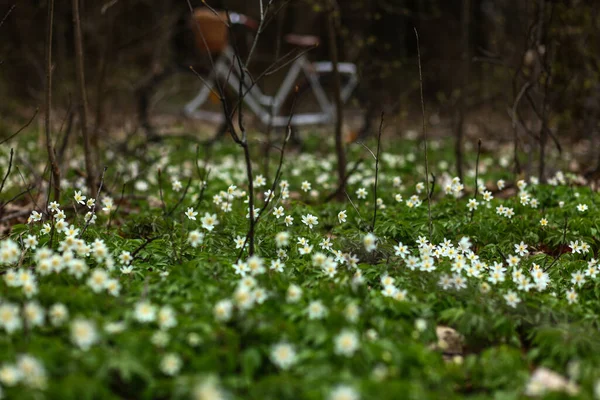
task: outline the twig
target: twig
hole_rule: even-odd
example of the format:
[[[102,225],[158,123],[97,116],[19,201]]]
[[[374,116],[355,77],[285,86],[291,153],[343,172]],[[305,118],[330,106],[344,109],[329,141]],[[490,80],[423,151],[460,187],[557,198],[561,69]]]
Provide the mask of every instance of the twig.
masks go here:
[[[428,196],[430,199],[433,195],[434,190],[436,181],[436,176],[432,173],[430,174],[432,179],[431,184],[431,189]]]
[[[507,258],[505,254],[503,253],[499,247],[496,247],[496,249],[502,258],[502,260],[506,260]]]
[[[350,171],[347,172],[343,182],[344,183],[344,187],[350,176],[356,172],[360,165],[364,162],[364,158],[362,158],[355,162],[355,163],[353,167],[348,170]],[[334,192],[333,192],[325,198],[325,202],[328,202],[338,197],[339,193],[343,193],[343,187],[338,185],[338,186]]]
[[[545,70],[544,83],[542,92],[541,111],[541,124],[539,136],[540,154],[538,177],[540,183],[545,183],[546,153],[546,146],[549,135],[558,146],[559,151],[561,151],[560,145],[548,127],[547,107],[548,99],[548,93],[550,81],[552,77],[552,68],[553,60],[549,60],[550,48],[543,56],[542,68]],[[545,0],[541,0],[539,13],[540,13],[539,41],[541,42],[543,33],[544,24],[544,10]],[[549,4],[550,9],[551,9],[549,25],[552,23],[553,9],[551,4]]]
[[[257,77],[256,81],[258,82],[260,77],[261,78],[264,76],[270,76],[276,73],[280,70],[291,64],[299,58],[318,47],[318,45],[314,45],[300,52],[292,58],[288,60],[281,64],[276,65],[288,56],[297,51],[296,50],[292,50],[285,55],[281,57],[278,61],[268,68],[260,75]]]
[[[202,181],[201,183],[202,185],[200,193],[196,204],[196,208],[198,208],[199,207],[204,195],[205,191],[206,188],[208,184],[208,180],[210,175],[211,169],[207,169],[206,172],[205,177]]]
[[[163,215],[167,214],[166,213],[166,206],[164,201],[163,192],[162,174],[160,168],[158,168],[158,177],[159,191],[161,203],[161,207],[163,210]]]
[[[59,159],[63,159],[73,127],[74,114],[72,110],[72,97],[69,92],[69,100],[66,114],[61,123],[58,136],[61,136],[66,121],[66,125],[67,124],[65,132],[62,138],[61,144],[58,151],[57,158]]]
[[[248,184],[248,195],[249,199],[248,203],[249,209],[249,230],[248,234],[249,246],[249,254],[251,257],[254,253],[254,237],[255,229],[254,208],[254,187],[253,182],[252,167],[249,150],[248,143],[244,141],[242,147],[243,147],[246,165]],[[245,131],[242,131],[242,132],[245,137]]]
[[[254,205],[254,187],[252,165],[249,147],[247,137],[247,132],[243,120],[243,109],[241,106],[238,112],[238,123],[241,133],[241,138],[238,144],[242,147],[246,166],[248,186],[249,226],[247,236],[248,248],[248,252],[251,257],[254,253],[255,231],[256,223]],[[243,99],[243,83],[245,79],[245,74],[237,48],[234,41],[234,46],[235,58],[237,61],[240,72],[239,89],[238,95],[240,99]],[[229,13],[227,13],[228,20],[230,20]],[[233,126],[230,118],[230,124]]]
[[[238,122],[241,138],[236,131],[233,121],[233,112],[235,111],[230,112],[226,99],[224,91],[218,79],[215,80],[219,93],[226,124],[229,129],[230,134],[235,143],[242,147],[244,154],[248,182],[249,204],[249,229],[248,233],[249,247],[249,254],[252,255],[254,251],[254,229],[255,225],[254,214],[254,190],[253,183],[252,166],[246,130],[243,123],[243,109],[240,105],[243,103],[244,95],[243,85],[246,79],[245,70],[242,64],[235,38],[231,29],[231,19],[228,11],[226,11],[227,23],[232,38],[231,43],[234,51],[234,65],[237,61],[237,67],[239,68],[240,80],[238,91],[238,102],[239,106],[238,117]],[[214,61],[198,21],[194,18],[196,26],[207,51],[210,63],[213,73],[216,73]],[[192,17],[194,13],[190,0],[186,0]],[[232,65],[232,69],[236,66]]]
[[[16,136],[30,125],[36,116],[40,108],[36,108],[34,113],[33,115],[28,122],[17,130],[17,131],[6,138],[0,141],[0,145],[1,145],[7,142]]]
[[[109,16],[102,20],[101,24],[106,26],[101,27],[106,33],[102,41],[101,45],[96,84],[96,98],[95,123],[92,132],[91,140],[92,148],[95,149],[94,154],[94,165],[100,165],[101,161],[100,159],[99,140],[105,121],[106,114],[104,109],[106,94],[106,82],[108,75],[109,67],[111,66],[110,61],[115,55],[113,51],[114,43],[114,26],[116,18]],[[103,8],[103,14],[107,10]]]
[[[96,199],[95,204],[97,204],[99,200],[100,194],[101,191],[104,183],[104,178],[106,170],[107,172],[107,167],[104,167],[103,169],[103,173],[102,173],[100,182],[97,195],[96,194]]]
[[[14,152],[13,148],[11,148],[10,152],[9,163],[8,168],[0,186],[0,195],[4,189],[5,183],[11,171],[12,167]]]
[[[368,151],[372,156],[374,160],[377,160],[377,157],[373,151],[361,141],[354,142],[360,145]]]
[[[278,166],[270,191],[271,195],[268,196],[263,207],[263,208],[257,217],[257,221],[266,210],[270,202],[272,195],[273,195],[281,176],[281,172],[285,153],[286,146],[291,136],[292,130],[291,122],[293,118],[298,92],[298,86],[295,87],[295,93],[292,104],[291,109],[290,115],[288,119],[287,129],[287,133],[281,148]]]
[[[243,108],[240,106],[238,113],[238,124],[241,134],[241,140],[237,134],[233,135],[235,140],[236,135],[238,138],[238,143],[243,149],[247,175],[248,187],[249,226],[247,236],[248,248],[248,252],[251,257],[254,253],[255,229],[256,221],[254,211],[254,187],[252,165],[246,130],[243,119]],[[245,70],[243,67],[236,42],[233,39],[232,43],[234,51],[235,59],[238,65],[240,75],[238,97],[242,102],[243,98],[243,84],[245,80]],[[234,130],[232,118],[228,118],[230,127],[233,131]],[[230,22],[230,16],[228,11],[226,11],[227,19]]]
[[[240,71],[240,76],[238,88],[238,96],[241,98],[243,91],[243,83],[245,80],[245,70],[242,64],[241,59],[237,50],[234,43],[234,48],[236,48],[235,53],[235,60],[237,60],[238,67]],[[244,144],[247,146],[247,131],[244,124],[243,115],[241,107],[238,113],[238,125],[240,130],[242,134],[241,140],[243,145]],[[244,150],[245,155],[247,150]]]
[[[51,194],[51,189],[53,184],[54,174],[50,173],[50,175],[48,179],[48,189],[46,195],[45,210],[48,211],[49,209],[50,200]],[[53,216],[50,212],[49,214],[51,217],[53,220]],[[47,170],[45,167],[44,174],[45,176],[45,171]],[[51,237],[52,239],[52,234]]]
[[[0,140],[0,145],[5,143],[16,136],[20,133],[32,123],[39,110],[40,109],[36,107],[35,111],[27,123],[21,127],[14,133],[5,139]]]
[[[99,190],[96,185],[96,175],[94,163],[93,151],[87,125],[88,121],[88,117],[86,89],[84,67],[83,42],[82,36],[81,23],[79,12],[79,0],[72,0],[73,19],[75,38],[76,72],[79,91],[79,100],[80,120],[84,151],[85,160],[87,185],[92,197],[95,197]]]
[[[266,143],[264,146],[264,173],[267,181],[270,179],[270,167],[269,169],[271,145],[273,145],[272,140],[273,122],[273,118],[269,118],[269,120],[265,131]],[[274,54],[274,63],[279,59],[281,50],[281,41],[283,25],[282,18],[278,18],[277,21],[276,44]],[[270,102],[270,116],[273,116],[275,113],[275,98],[272,98]],[[277,13],[280,10],[276,10]]]
[[[274,18],[279,15],[279,11],[280,12],[291,2],[295,0],[283,0],[285,1],[281,1],[278,8],[270,15],[265,24],[266,25],[268,25],[271,21]]]
[[[265,131],[265,137],[266,141],[262,142],[263,146],[263,159],[264,163],[263,167],[263,171],[266,180],[270,180],[270,171],[269,167],[270,161],[270,153],[271,147],[276,147],[272,142],[272,136],[273,120],[272,116],[274,115],[275,103],[274,99],[271,99],[270,103],[269,112],[270,117],[267,124]]]
[[[421,105],[422,115],[422,125],[424,145],[425,164],[426,186],[426,192],[429,193],[429,180],[428,159],[428,155],[427,132],[426,127],[425,108],[423,90],[423,81],[422,74],[421,59],[419,37],[416,27],[414,27],[417,45],[418,67],[419,72],[420,94]],[[428,197],[428,228],[429,238],[431,241],[432,229],[431,204],[431,199],[432,198]]]
[[[40,209],[40,208],[36,200],[33,196],[31,192],[31,189],[38,185],[27,185],[28,190],[26,190],[30,197],[33,204],[35,205],[36,209],[41,210],[42,214],[48,215],[47,210],[45,209]],[[27,184],[23,175],[20,170],[18,166],[16,168],[23,183]]]
[[[474,197],[476,200],[478,192],[478,187],[479,183],[478,182],[479,166],[479,162],[481,151],[482,142],[481,139],[478,139],[478,145],[476,161],[476,165],[475,184],[475,192]]]
[[[52,250],[53,246],[53,243],[56,230],[55,223],[54,225],[55,217],[53,213],[48,212],[50,219],[51,226],[49,242],[49,246]],[[47,198],[46,210],[48,210],[48,203],[50,191],[50,182],[52,179],[52,175],[49,179],[48,197]]]
[[[8,17],[14,9],[16,6],[16,4],[13,4],[9,9],[5,15],[1,21],[0,19],[0,27],[2,27],[2,26],[5,22]]]
[[[252,89],[252,88],[264,78],[273,74],[284,68],[295,61],[299,58],[318,47],[316,45],[309,48],[298,53],[295,57],[287,61],[282,64],[278,65],[277,64],[286,58],[297,51],[294,49],[287,53],[276,61],[255,78],[252,78],[250,75],[251,82],[246,88],[244,92],[242,97],[238,99],[236,103],[229,112],[229,116],[233,117],[237,109],[242,105],[243,99]]]
[[[178,201],[175,205],[167,214],[167,216],[172,216],[172,215],[181,204],[186,196],[190,186],[191,185],[192,177],[190,176],[187,183],[183,193],[181,197],[180,197]]]
[[[0,205],[0,210],[1,210],[6,206],[21,196],[26,193],[28,193],[36,186],[34,185],[29,185],[28,188],[16,195],[12,197],[12,198]],[[0,221],[4,221],[2,220],[4,219],[0,220]],[[29,213],[29,211],[26,212]]]
[[[361,223],[363,219],[361,214],[360,213],[360,212],[354,203],[349,195],[345,189],[343,192],[344,193],[358,215],[361,221]]]
[[[111,0],[104,4],[101,9],[101,14],[104,15],[107,11],[107,10],[118,2],[118,0]]]
[[[259,221],[262,216],[266,212],[270,202],[281,176],[281,172],[285,153],[286,146],[291,136],[292,128],[291,123],[294,113],[295,105],[297,97],[298,91],[297,85],[295,89],[295,94],[293,100],[287,126],[287,133],[281,148],[280,149],[280,156],[278,166],[271,188],[263,206],[256,218],[255,224],[259,222]],[[244,243],[237,258],[238,262],[246,247],[246,244],[250,238],[248,233],[244,241]],[[252,218],[252,213],[250,215]]]
[[[48,169],[48,162],[44,166],[43,173],[41,174],[38,173],[35,166],[33,166],[28,158],[22,157],[16,154],[14,163],[18,162],[28,169],[28,176],[33,176],[35,184],[31,184],[35,187],[39,187],[44,179],[43,177]],[[16,170],[19,170],[18,166]],[[42,190],[40,188],[40,193]]]
[[[218,100],[221,100],[221,96],[220,93],[216,92],[206,81],[202,76],[202,75],[195,70],[193,66],[189,66],[189,68],[196,77],[210,90],[213,95],[217,96]]]
[[[195,160],[195,164],[198,177],[202,186],[201,191],[198,197],[196,204],[196,208],[199,208],[201,203],[207,182],[208,177],[210,173],[210,169],[208,167],[208,163],[210,155],[210,152],[208,151],[205,152],[204,163],[204,171],[202,172],[200,171],[199,160],[199,150],[200,146],[198,144],[196,148]]]
[[[53,213],[49,212],[49,207],[51,194],[51,190],[53,183],[54,175],[51,171],[48,181],[48,188],[46,198],[45,209],[50,219],[51,225],[51,230],[49,236],[49,248],[53,248],[54,237],[56,231],[54,223],[55,218]],[[50,167],[51,169],[51,164]],[[45,170],[46,172],[46,167]]]
[[[381,116],[381,120],[379,130],[377,146],[376,164],[375,169],[374,195],[374,205],[373,218],[372,222],[371,231],[374,232],[377,214],[378,205],[377,204],[377,193],[378,183],[379,167],[380,151],[381,137],[383,128],[384,118],[384,113],[382,110]]]
[[[339,8],[335,0],[329,0],[329,4],[330,8],[328,18],[329,49],[332,66],[333,88],[333,100],[335,108],[335,148],[337,159],[337,169],[338,183],[343,189],[345,185],[344,178],[346,174],[347,162],[342,130],[343,122],[343,109],[341,95],[341,79],[338,66],[338,49],[337,45],[338,25],[335,15],[335,11]]]
[[[563,253],[564,249],[564,247],[566,244],[566,236],[568,225],[568,215],[565,215],[565,221],[563,229],[563,234],[561,246],[558,254],[550,265],[544,269],[544,273],[545,272],[551,268],[558,260]]]
[[[522,87],[516,97],[510,112],[512,124],[513,132],[513,152],[514,170],[515,174],[519,174],[521,170],[520,163],[518,157],[518,142],[517,119],[517,109],[520,102],[522,98],[526,91],[530,88],[531,84],[530,82],[526,82]]]
[[[214,73],[216,71],[215,66],[214,60],[210,49],[202,31],[200,24],[196,18],[194,18],[194,9],[192,5],[190,0],[186,0],[190,13],[203,43],[205,51],[210,63],[211,69]],[[225,95],[224,90],[221,85],[219,80],[215,78],[215,81],[218,91],[220,99],[224,108],[226,108],[225,99]],[[215,13],[217,12],[213,10],[209,7],[204,0],[203,3],[205,5]],[[199,74],[196,75],[201,79],[203,83],[204,81]],[[232,138],[234,134],[235,136],[235,132],[231,132]]]
[[[246,69],[246,72],[251,82],[246,88],[242,96],[239,97],[236,103],[232,108],[229,114],[231,118],[241,105],[245,97],[252,89],[259,82],[265,77],[272,75],[295,61],[299,58],[318,47],[318,45],[314,45],[300,52],[290,59],[280,64],[284,60],[296,52],[296,49],[291,50],[287,53],[278,59],[255,78],[252,77]]]
[[[218,19],[226,25],[229,26],[229,22],[228,21],[223,19],[217,10],[212,7],[204,0],[202,0],[203,5],[209,9]],[[188,3],[189,5],[189,2]]]
[[[476,201],[479,188],[478,180],[479,170],[479,162],[481,150],[481,146],[482,142],[480,138],[478,141],[478,145],[476,161],[475,185],[474,201],[475,199]],[[470,215],[470,221],[474,220],[473,219],[474,213],[474,209],[472,209]]]
[[[45,133],[47,152],[52,174],[52,179],[54,182],[54,201],[59,202],[60,200],[60,170],[57,163],[55,151],[50,132],[51,128],[50,124],[52,100],[52,44],[53,32],[54,10],[54,0],[49,0],[48,4],[47,23],[46,50],[46,89],[45,120]]]
[[[86,223],[80,235],[81,239],[88,228],[95,214],[95,211],[98,204],[102,188],[103,188],[105,173],[108,167],[104,167],[100,180],[99,186],[91,212],[91,216]]]
[[[265,17],[268,12],[269,8],[272,4],[274,0],[270,0],[264,8],[263,10],[263,1],[259,0],[260,2],[260,21],[259,26],[252,45],[250,50],[246,61],[245,66],[247,68],[254,53],[256,46],[258,43],[258,39],[263,31],[264,26],[265,22]]]
[[[463,181],[463,143],[465,122],[467,110],[467,96],[470,78],[470,36],[471,14],[471,0],[462,0],[461,23],[461,44],[462,50],[461,59],[461,71],[460,94],[458,100],[458,105],[457,109],[458,119],[455,128],[455,147],[456,169],[458,177]]]
[[[132,254],[131,252],[132,259],[131,263],[133,263],[133,262],[139,253],[141,251],[145,248],[151,243],[156,240],[160,238],[160,236],[154,236],[156,237],[148,238],[146,239],[144,243],[134,250]]]

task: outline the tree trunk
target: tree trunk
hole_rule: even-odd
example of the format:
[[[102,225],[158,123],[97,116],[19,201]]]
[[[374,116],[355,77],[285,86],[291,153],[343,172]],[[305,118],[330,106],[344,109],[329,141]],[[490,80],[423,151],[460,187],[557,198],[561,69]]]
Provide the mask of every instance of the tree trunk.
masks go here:
[[[341,82],[338,67],[338,56],[337,39],[338,28],[336,18],[337,7],[336,0],[329,0],[329,16],[328,23],[330,55],[333,67],[332,78],[333,76],[333,99],[335,107],[335,146],[337,158],[338,189],[338,199],[344,199],[346,181],[345,177],[346,171],[346,160],[345,147],[343,141],[342,131],[343,121],[343,110],[340,90],[341,86]]]
[[[546,114],[547,103],[547,94],[549,79],[549,67],[546,62],[548,48],[543,55],[538,53],[543,40],[545,25],[545,0],[540,0],[538,8],[538,23],[536,39],[536,50],[539,55],[540,69],[544,64],[547,69],[540,71],[540,74],[545,74],[544,87],[543,85],[542,91],[541,108],[539,140],[539,163],[538,178],[540,183],[545,183],[546,153],[546,148],[548,140],[547,113]]]
[[[79,12],[79,0],[72,0],[73,21],[75,41],[76,71],[79,94],[79,111],[84,150],[87,179],[87,184],[90,196],[95,198],[97,194],[96,175],[93,160],[93,151],[88,130],[88,108],[85,85],[83,46],[82,41],[81,22]]]
[[[471,0],[462,0],[462,19],[461,23],[462,27],[462,74],[460,95],[459,99],[457,121],[455,135],[455,147],[456,171],[459,178],[463,181],[463,147],[465,123],[465,116],[467,109],[467,91],[470,79],[470,34]]]
[[[46,55],[45,59],[46,63],[46,75],[45,128],[45,134],[47,150],[52,176],[52,181],[54,189],[54,201],[60,202],[60,171],[57,163],[55,151],[51,137],[51,116],[52,94],[52,42],[53,32],[54,10],[54,0],[49,0],[48,5],[47,22]],[[49,185],[48,191],[51,190],[52,185]]]

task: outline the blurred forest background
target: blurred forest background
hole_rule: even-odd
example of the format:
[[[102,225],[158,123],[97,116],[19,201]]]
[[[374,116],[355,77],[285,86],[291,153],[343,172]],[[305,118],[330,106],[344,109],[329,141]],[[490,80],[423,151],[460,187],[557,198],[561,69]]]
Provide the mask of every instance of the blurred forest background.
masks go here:
[[[389,135],[406,133],[420,118],[419,84],[414,27],[419,31],[426,107],[433,134],[455,136],[459,146],[473,138],[492,138],[517,141],[522,150],[556,151],[561,144],[574,147],[584,168],[594,168],[598,163],[600,144],[600,1],[593,0],[273,0],[269,21],[260,37],[251,69],[260,71],[273,63],[276,55],[287,52],[280,38],[289,33],[319,35],[323,44],[328,42],[328,16],[334,12],[338,22],[336,39],[341,60],[358,64],[361,89],[368,94],[368,106],[376,117],[385,109],[396,126]],[[90,130],[99,138],[108,138],[112,132],[139,133],[136,116],[136,91],[150,75],[167,67],[174,60],[181,65],[198,63],[197,54],[188,35],[190,11],[187,0],[82,0],[80,6]],[[33,110],[44,106],[47,1],[42,0],[3,0],[0,8],[0,138],[7,136],[31,117]],[[57,2],[54,14],[53,61],[53,124],[58,127],[64,123],[77,126],[78,122],[73,13],[70,2]],[[181,117],[175,113],[178,96],[195,78],[190,74],[163,86],[153,99],[153,116],[166,115],[162,128]],[[260,1],[256,0],[207,0],[211,7],[239,12],[260,19]],[[329,46],[322,45],[308,53],[313,60],[330,59]],[[279,84],[280,76],[274,75],[260,83],[265,90]],[[240,31],[239,44],[252,42]],[[203,2],[195,0],[190,5],[200,7]]]

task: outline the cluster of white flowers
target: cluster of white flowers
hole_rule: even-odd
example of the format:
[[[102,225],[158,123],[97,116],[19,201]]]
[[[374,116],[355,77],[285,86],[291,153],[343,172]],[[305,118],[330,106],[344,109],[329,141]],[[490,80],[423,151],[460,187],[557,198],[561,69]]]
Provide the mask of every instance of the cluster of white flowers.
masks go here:
[[[16,263],[20,258],[21,254],[21,250],[18,244],[14,241],[10,239],[5,240],[0,242],[0,265],[8,265]]]
[[[516,308],[527,299],[527,293],[560,290],[548,271],[550,266],[531,255],[536,249],[521,241],[504,256],[500,251],[494,256],[478,251],[481,245],[464,236],[457,242],[445,239],[436,245],[422,235],[412,246],[397,241],[400,237],[408,244],[404,234],[389,234],[384,230],[364,231],[352,238],[354,247],[346,245],[350,239],[341,235],[360,215],[357,207],[379,208],[386,218],[399,208],[417,209],[427,197],[425,182],[407,182],[405,187],[400,177],[380,175],[380,182],[392,182],[394,194],[373,199],[373,172],[361,168],[347,181],[359,202],[350,209],[329,209],[321,215],[305,204],[292,204],[288,199],[315,197],[323,190],[331,187],[327,172],[332,160],[312,161],[292,170],[294,192],[290,193],[290,184],[286,179],[270,186],[263,175],[254,177],[255,203],[251,214],[248,193],[237,186],[246,178],[234,172],[235,161],[228,158],[229,167],[213,169],[216,182],[225,183],[213,196],[210,208],[202,208],[198,192],[208,186],[204,181],[199,188],[190,187],[190,200],[178,213],[186,246],[182,257],[206,251],[227,242],[242,256],[214,269],[220,279],[228,279],[227,293],[207,294],[213,308],[208,310],[218,327],[229,328],[245,318],[261,311],[261,305],[279,302],[290,314],[316,325],[339,316],[347,326],[327,337],[329,347],[338,358],[352,357],[360,352],[361,342],[377,341],[378,333],[373,329],[362,330],[361,316],[372,312],[366,307],[361,311],[359,299],[318,297],[313,289],[318,283],[334,290],[346,286],[353,294],[360,293],[359,285],[368,283],[369,293],[387,305],[410,301],[416,295],[405,290],[407,277],[425,273],[444,290],[460,290],[475,284],[483,294],[495,290],[507,306]],[[46,327],[70,333],[70,339],[77,352],[88,350],[131,325],[153,330],[150,342],[160,349],[158,369],[169,377],[177,376],[185,367],[184,359],[168,345],[179,323],[174,307],[154,303],[145,289],[134,305],[126,309],[122,321],[106,322],[85,313],[77,307],[42,302],[43,296],[36,297],[40,285],[60,276],[94,296],[105,296],[110,301],[131,287],[128,283],[143,273],[136,249],[127,250],[102,239],[84,239],[88,225],[96,223],[96,202],[78,190],[73,195],[75,215],[72,226],[59,203],[49,202],[47,210],[32,211],[28,219],[28,231],[17,237],[0,241],[0,264],[3,268],[2,282],[25,297],[24,301],[0,299],[0,330],[12,336]],[[546,208],[546,196],[536,200],[536,179],[516,181],[518,193],[509,207],[501,204],[480,180],[475,184],[476,193],[466,190],[461,180],[444,172],[440,185],[449,197],[460,198],[469,192],[471,197],[462,202],[470,212],[497,214],[511,219],[524,208]],[[589,244],[580,238],[569,242],[575,269],[569,271],[571,284],[559,295],[570,304],[576,303],[583,287],[598,276],[600,267]],[[31,356],[23,355],[0,367],[0,383],[8,387],[20,384],[40,389],[46,385],[46,373],[41,363]],[[248,255],[249,235],[234,229],[230,223],[234,207],[244,214],[276,227],[274,236],[259,238],[255,255]],[[269,358],[280,370],[289,370],[302,361],[304,354],[301,343],[283,335],[270,347]],[[205,378],[193,388],[193,399],[226,398],[216,379]],[[367,270],[350,251],[365,254],[370,259],[389,252],[394,269],[384,266],[374,274]],[[328,398],[334,400],[357,400],[360,394],[351,386],[341,384],[331,388]],[[180,168],[170,171],[171,190],[180,193],[191,170]],[[415,160],[414,154],[405,157],[386,154],[381,157],[389,166],[395,167]],[[558,205],[572,207],[584,218],[590,206],[579,200],[569,203],[565,197]],[[114,214],[116,206],[112,197],[104,196],[100,200],[104,214]],[[323,168],[312,181],[304,175],[305,169],[317,165]],[[549,184],[565,184],[570,178],[559,172],[549,180]],[[185,339],[192,347],[201,344],[201,335],[192,332]],[[147,191],[148,183],[140,179],[134,184],[137,191]],[[539,225],[546,228],[550,220],[540,211]],[[507,186],[505,180],[497,180],[497,189],[502,192]],[[425,330],[427,324],[423,321],[414,325],[419,332]],[[139,173],[139,165],[128,165],[133,175]],[[169,272],[159,267],[158,272],[165,281]],[[503,223],[515,224],[521,220],[518,216]],[[298,272],[309,274],[311,279],[305,282]],[[387,373],[383,366],[374,375],[383,376]],[[55,244],[51,250],[49,242],[51,232]],[[262,245],[274,243],[274,249],[268,250]],[[417,169],[418,177],[425,172]]]
[[[398,288],[394,285],[395,279],[390,276],[386,274],[386,275],[382,276],[380,280],[381,284],[383,288],[382,292],[383,296],[393,298],[398,301],[403,301],[407,299],[407,291]]]
[[[42,363],[36,358],[29,354],[21,354],[18,355],[15,363],[5,363],[0,366],[0,383],[6,387],[12,387],[20,384],[33,389],[45,389],[47,385],[47,373]]]
[[[464,186],[461,182],[460,178],[458,177],[454,177],[448,182],[444,184],[444,190],[447,195],[451,195],[455,197],[455,198],[459,198],[463,196]]]
[[[498,205],[500,206],[496,207],[496,213],[499,215],[507,218],[510,219],[515,215],[514,209],[509,207],[506,207],[502,205]]]

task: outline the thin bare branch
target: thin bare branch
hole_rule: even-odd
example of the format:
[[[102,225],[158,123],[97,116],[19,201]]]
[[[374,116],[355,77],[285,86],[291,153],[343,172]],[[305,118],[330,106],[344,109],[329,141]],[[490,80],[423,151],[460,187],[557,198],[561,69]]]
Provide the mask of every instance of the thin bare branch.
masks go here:
[[[93,218],[100,199],[100,196],[104,183],[105,174],[107,170],[107,167],[104,167],[103,170],[100,180],[97,193],[96,193],[94,204],[92,207],[91,214],[90,218],[87,220],[85,225],[81,233],[80,234],[80,238],[82,238],[84,234],[87,230],[92,221]]]
[[[372,222],[371,231],[374,232],[377,214],[378,205],[377,202],[377,193],[378,183],[379,167],[380,153],[381,137],[383,129],[384,117],[384,113],[382,110],[381,116],[381,120],[379,128],[377,147],[376,163],[375,170],[374,194],[374,205],[373,218]]]
[[[0,145],[1,145],[7,142],[18,135],[20,133],[30,125],[35,118],[40,108],[36,108],[34,113],[33,115],[26,124],[19,128],[17,131],[6,138],[0,141]]]
[[[160,236],[157,236],[145,239],[144,243],[143,243],[131,253],[132,259],[131,263],[133,263],[140,252],[144,249],[151,243],[156,240],[160,238]]]
[[[163,215],[166,215],[166,207],[163,194],[163,188],[162,173],[160,168],[158,168],[158,173],[157,171],[158,179],[159,192],[161,203],[161,207],[163,211]]]
[[[428,142],[426,125],[425,108],[423,89],[423,82],[421,62],[421,58],[419,38],[418,32],[415,26],[414,30],[416,38],[417,45],[418,67],[419,72],[420,94],[422,117],[422,125],[424,146],[425,166],[426,189],[426,193],[430,193],[429,186],[428,147]],[[431,241],[432,229],[431,204],[431,199],[428,195],[428,228],[429,238]]]
[[[16,4],[13,4],[9,9],[0,22],[0,27],[2,27],[2,26],[5,22],[16,6]]]
[[[53,32],[54,10],[54,0],[49,0],[48,4],[47,25],[46,50],[46,85],[45,124],[45,135],[48,158],[50,163],[50,167],[52,172],[52,179],[54,183],[54,201],[59,202],[60,200],[60,170],[57,162],[55,150],[51,137],[51,127],[50,125],[52,101],[52,42]]]
[[[189,68],[194,74],[211,92],[213,94],[220,100],[221,100],[221,98],[220,94],[213,89],[199,73],[195,70],[193,66],[189,66]]]
[[[95,149],[92,149],[90,137],[88,130],[88,108],[86,91],[83,47],[83,43],[80,14],[79,5],[79,0],[72,0],[73,22],[75,38],[76,73],[79,92],[79,105],[81,124],[81,129],[83,141],[86,170],[86,177],[88,189],[92,197],[95,197],[98,192],[98,188],[96,184],[96,174],[95,167],[93,162],[94,158],[92,153]]]
[[[265,8],[263,10],[263,0],[259,0],[260,4],[260,19],[259,26],[252,45],[250,50],[246,61],[245,66],[247,68],[249,64],[254,53],[256,47],[258,43],[258,39],[264,28],[265,24],[265,17],[269,9],[273,2],[273,0],[269,0]]]
[[[361,223],[363,219],[361,214],[360,213],[360,212],[354,203],[349,195],[345,189],[343,192],[346,196],[349,201],[354,209],[357,213],[361,221]]]
[[[357,171],[360,166],[364,161],[363,157],[354,163],[353,167],[349,169],[344,178],[344,187],[350,176],[351,176]],[[330,194],[325,198],[325,202],[328,202],[338,197],[339,193],[343,193],[343,189],[339,184],[335,191]]]
[[[167,216],[172,216],[173,214],[181,204],[185,198],[187,194],[192,181],[192,177],[190,176],[186,185],[183,192],[178,201],[175,205],[167,214]]]
[[[478,193],[479,189],[478,179],[479,171],[479,162],[481,150],[481,145],[482,143],[480,138],[478,141],[478,145],[476,161],[475,181],[475,185],[474,200],[478,199],[477,198]],[[472,209],[470,213],[470,221],[472,221],[474,216],[474,209]]]
[[[339,10],[336,0],[329,0],[328,32],[329,36],[329,47],[332,66],[333,88],[333,101],[335,108],[335,150],[337,158],[337,168],[338,185],[344,188],[346,171],[347,166],[346,151],[343,140],[343,106],[341,96],[341,78],[338,66],[339,59],[338,52],[337,39],[339,32],[339,22],[336,18],[337,11]]]
[[[12,147],[10,150],[10,154],[8,168],[0,186],[0,195],[4,189],[5,183],[11,171],[12,167],[14,153],[14,149]]]
[[[296,49],[292,50],[281,57],[281,59],[276,62],[264,71],[256,80],[257,82],[264,76],[268,76],[272,75],[276,73],[280,70],[291,64],[304,55],[318,47],[318,45],[314,45],[298,53],[297,55],[281,64],[278,64],[283,60],[292,54],[296,52]]]
[[[376,162],[377,158],[377,157],[373,151],[361,141],[354,142],[360,145],[368,151]]]

